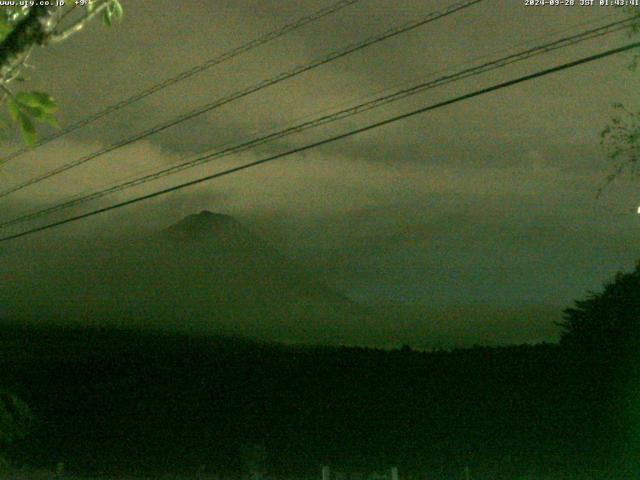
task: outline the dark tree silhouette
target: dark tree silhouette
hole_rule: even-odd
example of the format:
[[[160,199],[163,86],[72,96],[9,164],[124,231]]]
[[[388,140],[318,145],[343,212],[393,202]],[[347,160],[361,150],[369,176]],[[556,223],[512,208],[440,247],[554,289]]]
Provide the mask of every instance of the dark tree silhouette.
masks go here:
[[[574,307],[564,310],[564,321],[559,324],[564,328],[560,344],[568,351],[576,366],[573,370],[576,378],[570,384],[584,395],[588,395],[597,402],[582,401],[584,411],[589,411],[595,428],[591,429],[591,437],[608,439],[610,455],[608,461],[616,460],[623,470],[631,474],[628,478],[637,478],[637,473],[640,469],[640,458],[637,454],[640,448],[640,366],[640,261],[630,273],[619,273],[598,293],[590,292],[586,299],[576,301]]]
[[[600,353],[617,357],[628,354],[638,347],[640,338],[640,261],[633,272],[627,273],[618,273],[612,281],[606,284],[600,293],[591,292],[586,299],[576,301],[575,306],[564,311],[564,321],[559,324],[564,330],[561,337],[561,345],[577,347],[585,350],[592,354]]]

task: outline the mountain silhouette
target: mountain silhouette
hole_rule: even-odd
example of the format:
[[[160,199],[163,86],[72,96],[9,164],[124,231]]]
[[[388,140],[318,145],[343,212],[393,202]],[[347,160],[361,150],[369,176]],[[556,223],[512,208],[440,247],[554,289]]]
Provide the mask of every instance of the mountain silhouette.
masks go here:
[[[207,210],[204,210],[197,214],[190,215],[164,230],[164,234],[173,239],[179,241],[203,241],[215,242],[218,246],[231,249],[264,248],[265,244],[255,236],[239,222],[229,215],[214,213]]]
[[[8,280],[0,289],[0,317],[11,320],[119,326],[199,333],[225,333],[287,342],[348,343],[368,320],[367,310],[335,291],[257,236],[233,217],[205,211],[187,217],[148,237],[124,241],[102,242],[97,246],[76,244],[62,247],[55,259],[34,253],[26,264],[22,261],[4,265]]]

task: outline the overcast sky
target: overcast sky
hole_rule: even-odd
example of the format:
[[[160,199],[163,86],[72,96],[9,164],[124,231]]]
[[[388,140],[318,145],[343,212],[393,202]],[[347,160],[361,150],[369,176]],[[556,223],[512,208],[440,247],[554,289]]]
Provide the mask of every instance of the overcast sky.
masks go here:
[[[611,167],[597,141],[612,112],[611,103],[621,101],[637,109],[640,74],[626,69],[632,54],[623,54],[456,104],[263,166],[37,236],[28,241],[54,245],[61,235],[108,236],[160,228],[203,208],[232,215],[287,254],[321,275],[329,284],[362,301],[419,304],[441,308],[476,305],[492,308],[563,308],[590,289],[596,290],[619,269],[631,270],[638,255],[638,182],[623,178],[613,183],[597,201],[595,195]],[[179,161],[224,144],[283,127],[394,88],[427,79],[491,58],[609,21],[622,13],[610,7],[526,7],[522,0],[487,0],[468,9],[316,69],[0,200],[3,219]],[[31,60],[29,88],[48,90],[60,103],[60,123],[64,126],[162,80],[331,3],[305,0],[189,0],[124,0],[125,21],[110,29],[97,24],[63,44],[36,51]],[[167,89],[75,133],[11,162],[1,168],[3,186],[14,184],[222,96],[451,3],[438,0],[361,0],[358,4]],[[85,207],[102,205],[271,154],[392,115],[628,42],[625,34],[615,34],[430,91],[376,111],[104,199]],[[18,141],[3,146],[9,152]]]

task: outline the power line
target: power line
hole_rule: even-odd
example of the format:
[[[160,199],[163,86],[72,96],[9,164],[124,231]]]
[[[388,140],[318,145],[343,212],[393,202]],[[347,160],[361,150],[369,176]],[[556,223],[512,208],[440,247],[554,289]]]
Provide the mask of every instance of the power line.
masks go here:
[[[342,0],[336,3],[294,21],[253,40],[193,67],[107,107],[100,111],[83,118],[59,131],[41,139],[32,148],[24,147],[13,152],[0,160],[0,166],[26,153],[88,125],[95,121],[143,99],[155,93],[213,67],[287,34],[310,23],[336,12],[344,8],[359,2],[361,0]]]
[[[18,233],[0,238],[0,242],[5,242],[103,213],[163,195],[264,164],[285,157],[356,135],[417,115],[495,91],[571,68],[640,47],[640,41],[593,55],[520,77],[440,102],[377,122],[319,141],[299,147],[252,162],[151,193],[59,221]]]
[[[249,150],[265,143],[371,110],[439,86],[471,77],[546,53],[619,31],[627,27],[632,20],[626,19],[591,29],[491,61],[409,87],[312,120],[215,152],[204,155],[183,163],[165,168],[160,170],[68,201],[0,223],[0,229],[67,209],[110,194],[128,189],[223,157]]]
[[[294,125],[298,122],[312,118],[316,115],[325,113],[350,104],[354,101],[361,101],[373,98],[377,95],[390,92],[396,89],[421,82],[426,78],[430,78],[434,75],[451,71],[458,67],[472,65],[479,61],[484,60],[498,54],[515,51],[520,47],[531,46],[536,41],[541,41],[555,34],[562,34],[576,30],[576,28],[594,24],[602,20],[620,16],[616,12],[600,17],[598,21],[594,19],[574,24],[569,27],[558,30],[523,41],[508,47],[499,49],[487,54],[480,55],[450,67],[440,68],[425,75],[384,87],[363,95],[359,95],[338,103],[333,106],[321,108],[312,113],[300,116],[293,120],[280,123],[278,128],[251,129],[251,134],[262,135],[268,132],[276,132],[288,125]],[[115,186],[120,182],[138,178],[138,175],[145,175],[151,172],[156,172],[159,168],[151,167],[131,174],[115,182],[110,182],[108,185]],[[224,148],[236,142],[230,140],[205,149],[194,155],[201,155],[219,148]],[[91,188],[66,197],[70,200],[78,199],[89,193]],[[103,184],[101,188],[106,188],[108,184]],[[631,21],[627,19],[622,22]]]
[[[101,156],[160,132],[263,89],[355,52],[395,36],[409,31],[467,8],[484,0],[466,0],[451,5],[443,11],[437,11],[419,19],[388,30],[380,34],[359,42],[315,60],[310,63],[300,66],[271,78],[250,86],[185,114],[114,144],[80,158],[1,192],[0,197],[1,198],[69,170]]]

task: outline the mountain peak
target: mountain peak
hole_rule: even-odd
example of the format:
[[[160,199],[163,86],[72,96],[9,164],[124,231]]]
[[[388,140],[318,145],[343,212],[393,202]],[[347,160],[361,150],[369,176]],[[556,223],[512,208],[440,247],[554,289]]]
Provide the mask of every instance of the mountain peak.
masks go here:
[[[215,213],[208,210],[203,210],[198,213],[187,216],[184,220],[191,219],[196,222],[204,224],[216,224],[221,222],[234,221],[234,218],[229,215],[219,213]]]
[[[196,214],[192,214],[182,219],[165,230],[173,240],[196,240],[214,242],[220,246],[235,248],[245,248],[250,247],[254,248],[261,244],[244,226],[233,217],[229,215],[212,212],[208,210],[203,210]]]
[[[205,209],[206,210],[203,210],[197,214],[190,215],[190,217],[197,217],[203,219],[227,218],[233,218],[228,215],[217,213],[215,213]]]
[[[213,232],[230,224],[236,222],[231,216],[212,212],[204,209],[201,213],[189,215],[166,229],[170,232],[190,236],[198,236]]]

